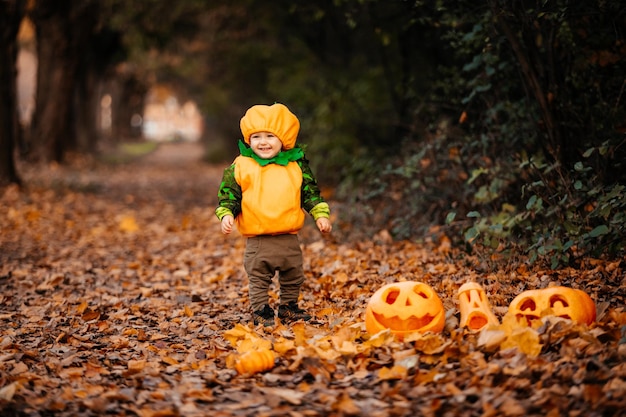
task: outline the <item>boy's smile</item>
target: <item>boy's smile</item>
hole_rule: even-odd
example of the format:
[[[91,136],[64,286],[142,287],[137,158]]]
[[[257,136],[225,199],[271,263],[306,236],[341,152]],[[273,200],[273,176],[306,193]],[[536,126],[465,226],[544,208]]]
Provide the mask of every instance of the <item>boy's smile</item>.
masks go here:
[[[279,138],[272,133],[268,132],[258,132],[250,135],[250,147],[256,155],[263,159],[271,159],[280,153],[282,149],[282,143]]]

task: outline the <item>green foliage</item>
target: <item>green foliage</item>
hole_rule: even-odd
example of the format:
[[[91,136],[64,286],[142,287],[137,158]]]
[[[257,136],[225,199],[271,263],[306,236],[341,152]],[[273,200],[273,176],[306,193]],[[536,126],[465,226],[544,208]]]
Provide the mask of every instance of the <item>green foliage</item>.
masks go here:
[[[446,77],[439,91],[454,101],[453,91],[463,90],[465,94],[458,103],[467,114],[466,131],[462,155],[483,154],[485,160],[467,158],[466,168],[471,199],[460,204],[446,217],[448,228],[462,232],[464,240],[475,250],[505,254],[524,252],[529,254],[532,261],[547,261],[554,267],[574,262],[582,254],[616,254],[624,249],[622,209],[624,196],[617,173],[622,171],[622,159],[618,157],[622,140],[613,127],[624,115],[616,106],[621,100],[619,85],[624,79],[616,74],[620,67],[609,62],[621,53],[618,43],[612,45],[609,31],[597,30],[597,25],[605,27],[618,3],[606,1],[600,11],[587,21],[581,20],[583,5],[570,7],[565,1],[545,4],[539,9],[517,9],[521,5],[505,4],[490,1],[490,8],[459,15],[460,8],[448,8],[442,19],[450,29],[446,35],[463,65],[462,72]],[[537,94],[552,100],[542,106]],[[607,57],[599,66],[597,54]],[[511,81],[519,78],[521,64],[522,84]],[[589,89],[589,80],[594,80],[594,89]],[[578,27],[574,34],[570,27]]]
[[[464,230],[464,237],[467,242],[480,249],[488,248],[502,252],[520,251],[528,254],[531,262],[539,260],[546,261],[553,267],[572,264],[583,256],[617,256],[624,251],[626,244],[625,234],[626,222],[626,186],[619,184],[603,185],[591,167],[586,163],[593,154],[609,148],[591,148],[585,153],[586,159],[577,163],[574,172],[564,173],[561,166],[527,160],[519,166],[519,172],[534,180],[522,185],[522,201],[526,203],[517,207],[504,203],[500,210],[483,217],[475,210],[466,216],[471,225]],[[554,181],[557,176],[564,182]],[[455,215],[451,214],[448,218],[455,219]]]
[[[566,2],[547,3],[536,9],[523,9],[521,5],[492,1],[485,7],[440,1],[430,23],[446,28],[443,36],[450,48],[444,54],[453,60],[441,63],[439,75],[427,92],[431,101],[448,105],[423,106],[412,117],[431,122],[425,129],[407,135],[399,154],[373,167],[369,175],[358,175],[348,188],[359,197],[352,202],[367,207],[374,213],[387,212],[386,205],[392,204],[396,209],[386,223],[397,238],[429,236],[435,224],[445,225],[438,233],[456,234],[471,250],[483,252],[486,257],[528,254],[531,262],[547,262],[552,268],[574,263],[582,256],[621,256],[624,252],[624,138],[618,127],[625,117],[623,67],[616,59],[626,54],[623,44],[624,34],[613,30],[624,17],[618,13],[618,2],[604,2],[591,14],[585,5],[570,5]],[[462,124],[450,122],[462,115]],[[369,187],[372,193],[361,192]]]
[[[470,132],[481,131],[480,138],[489,135],[493,146],[488,155],[496,157],[493,169],[476,169],[482,178],[482,184],[474,194],[474,206],[480,213],[464,231],[464,239],[475,247],[488,248],[492,251],[522,251],[529,254],[531,261],[545,260],[553,267],[571,263],[583,255],[616,255],[624,250],[623,218],[624,194],[619,172],[623,172],[623,162],[619,155],[623,139],[615,129],[616,121],[624,117],[624,111],[617,108],[621,98],[618,88],[624,77],[616,75],[620,67],[609,62],[620,52],[612,42],[610,33],[597,30],[601,22],[611,19],[611,8],[617,4],[609,1],[602,12],[586,22],[580,20],[581,6],[569,7],[565,4],[539,10],[518,10],[501,6],[497,10],[515,17],[504,24],[517,28],[517,38],[505,40],[486,25],[476,25],[470,36],[465,35],[459,45],[471,46],[478,27],[486,29],[480,36],[491,41],[487,50],[483,49],[463,70],[475,76],[467,84],[471,89],[463,102],[470,104],[478,99],[490,100],[477,117],[479,123],[470,124]],[[554,101],[544,109],[540,102],[521,95],[509,81],[515,75],[510,71],[521,58],[507,53],[512,41],[524,45],[528,61],[543,64],[533,78],[522,78],[528,90],[537,89]],[[597,54],[608,56],[602,65],[597,60]],[[575,34],[570,28],[575,26],[579,29]],[[593,88],[589,89],[589,80],[593,80]],[[542,62],[532,56],[544,57]]]

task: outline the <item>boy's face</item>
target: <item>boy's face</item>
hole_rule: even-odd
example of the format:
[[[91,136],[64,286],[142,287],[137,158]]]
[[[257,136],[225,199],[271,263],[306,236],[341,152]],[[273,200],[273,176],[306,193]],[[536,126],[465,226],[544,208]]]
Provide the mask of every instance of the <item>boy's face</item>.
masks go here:
[[[282,149],[282,143],[278,137],[271,133],[267,132],[258,132],[250,135],[250,147],[256,155],[263,159],[270,159],[276,156]]]

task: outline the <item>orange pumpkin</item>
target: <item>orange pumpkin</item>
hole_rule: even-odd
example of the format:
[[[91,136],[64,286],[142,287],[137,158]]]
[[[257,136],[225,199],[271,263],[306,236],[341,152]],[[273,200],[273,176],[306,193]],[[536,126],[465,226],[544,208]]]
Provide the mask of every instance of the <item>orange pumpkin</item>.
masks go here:
[[[560,286],[541,289],[524,291],[512,300],[507,314],[512,314],[519,318],[525,318],[529,324],[534,320],[548,315],[552,315],[568,319],[581,324],[592,324],[596,319],[596,308],[595,304],[588,294],[581,290]]]
[[[401,339],[404,335],[414,332],[424,333],[428,331],[439,332],[443,330],[445,322],[445,312],[442,302],[436,293],[429,285],[419,282],[407,281],[385,285],[375,292],[370,299],[366,309],[365,323],[368,333],[373,335],[384,329],[388,329],[395,335]]]
[[[460,314],[460,327],[466,327],[473,331],[478,331],[487,325],[500,325],[499,321],[492,311],[488,300],[484,290],[478,283],[472,282],[467,282],[460,287],[458,291],[458,295]]]
[[[235,367],[239,374],[253,374],[274,368],[275,359],[275,355],[273,351],[268,349],[257,350],[249,351],[241,355],[236,362]]]

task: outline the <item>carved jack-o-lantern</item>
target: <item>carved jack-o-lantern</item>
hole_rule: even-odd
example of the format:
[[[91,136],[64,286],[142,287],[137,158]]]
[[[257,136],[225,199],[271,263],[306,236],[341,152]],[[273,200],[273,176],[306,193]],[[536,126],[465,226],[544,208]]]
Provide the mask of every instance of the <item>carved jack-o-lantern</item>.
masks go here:
[[[478,283],[472,282],[467,282],[460,287],[458,291],[459,306],[460,312],[460,327],[466,327],[473,331],[477,331],[489,324],[495,326],[499,325],[499,321],[492,311],[488,300],[484,290]]]
[[[416,332],[442,332],[445,322],[445,311],[441,300],[432,288],[424,283],[411,281],[388,284],[382,287],[373,294],[366,308],[366,328],[369,334],[374,334],[382,330],[387,329],[400,338],[409,333]]]
[[[559,286],[542,289],[524,291],[512,300],[507,314],[512,314],[519,318],[525,318],[529,324],[534,320],[538,319],[547,315],[552,315],[568,319],[581,324],[590,324],[594,322],[596,318],[596,308],[594,302],[584,291],[566,287]]]

